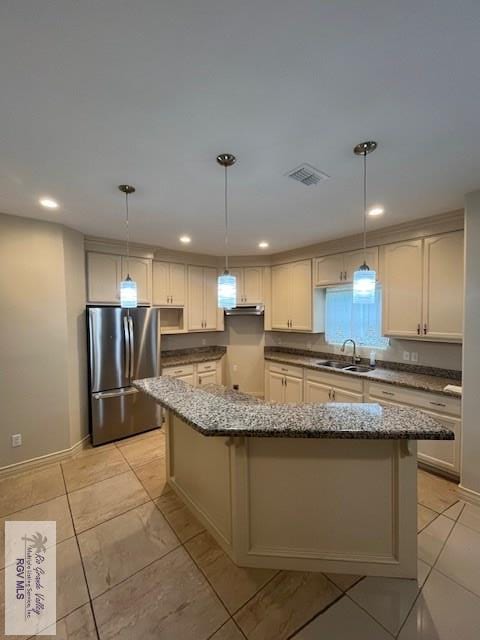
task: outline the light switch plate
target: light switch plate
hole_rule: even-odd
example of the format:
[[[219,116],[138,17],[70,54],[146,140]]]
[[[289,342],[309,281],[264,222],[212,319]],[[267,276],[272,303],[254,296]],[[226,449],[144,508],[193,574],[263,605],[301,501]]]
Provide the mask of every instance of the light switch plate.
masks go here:
[[[11,437],[12,447],[17,447],[22,446],[22,435],[20,434],[13,434]]]

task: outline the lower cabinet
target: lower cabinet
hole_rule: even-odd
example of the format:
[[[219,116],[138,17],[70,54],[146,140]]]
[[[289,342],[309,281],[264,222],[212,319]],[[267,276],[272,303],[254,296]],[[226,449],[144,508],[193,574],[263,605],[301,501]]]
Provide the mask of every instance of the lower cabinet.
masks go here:
[[[162,368],[162,375],[167,375],[186,382],[197,387],[209,384],[222,384],[222,373],[221,360],[212,361],[186,365],[177,367],[170,367]]]
[[[348,403],[363,402],[363,381],[354,379],[348,376],[343,376],[310,370],[305,370],[305,402],[337,402]]]
[[[295,367],[274,363],[270,363],[265,370],[265,398],[273,402],[288,403],[300,403],[303,399],[303,369],[299,367]]]
[[[460,472],[461,424],[461,400],[457,398],[386,385],[370,383],[368,391],[368,402],[377,402],[383,405],[402,406],[420,409],[440,423],[455,432],[455,440],[451,441],[427,440],[418,441],[417,453],[419,461],[427,466],[458,476]]]

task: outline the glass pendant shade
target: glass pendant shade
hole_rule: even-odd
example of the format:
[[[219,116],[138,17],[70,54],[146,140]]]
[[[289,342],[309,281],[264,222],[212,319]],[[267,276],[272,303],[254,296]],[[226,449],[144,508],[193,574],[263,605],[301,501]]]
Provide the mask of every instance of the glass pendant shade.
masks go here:
[[[137,287],[136,282],[131,279],[128,274],[127,278],[120,283],[120,302],[121,308],[137,308]]]
[[[236,294],[237,288],[236,277],[232,275],[226,270],[222,275],[219,276],[217,281],[218,301],[218,308],[230,309],[236,306]]]
[[[371,271],[365,262],[353,275],[353,303],[373,304],[375,301],[376,279],[376,272],[372,270]]]

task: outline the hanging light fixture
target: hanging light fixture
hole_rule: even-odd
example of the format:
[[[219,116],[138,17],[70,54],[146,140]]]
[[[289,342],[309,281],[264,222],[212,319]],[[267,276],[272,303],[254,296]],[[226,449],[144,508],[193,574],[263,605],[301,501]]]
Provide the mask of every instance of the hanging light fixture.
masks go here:
[[[217,156],[217,163],[224,167],[224,186],[225,228],[225,269],[222,275],[218,276],[217,285],[218,307],[225,309],[230,309],[236,306],[236,277],[229,273],[228,268],[228,196],[227,169],[235,163],[236,159],[234,155],[225,153]]]
[[[366,252],[367,248],[366,239],[367,209],[367,155],[373,152],[377,147],[376,141],[366,141],[355,146],[353,150],[355,155],[363,156],[363,241],[364,259],[363,263],[353,275],[353,303],[371,304],[375,302],[376,276],[376,272],[369,267],[366,260]]]
[[[127,275],[126,279],[121,281],[120,286],[120,304],[122,308],[133,308],[137,307],[137,286],[135,281],[130,277],[129,270],[130,247],[129,246],[129,217],[128,196],[136,191],[133,186],[124,184],[126,185],[119,185],[118,187],[121,192],[125,194],[126,214],[125,222],[126,226],[126,247]]]

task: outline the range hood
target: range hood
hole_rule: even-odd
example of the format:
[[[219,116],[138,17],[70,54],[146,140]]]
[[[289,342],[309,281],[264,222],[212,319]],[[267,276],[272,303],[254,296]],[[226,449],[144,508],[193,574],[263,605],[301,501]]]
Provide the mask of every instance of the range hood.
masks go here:
[[[237,306],[230,309],[225,309],[225,316],[241,316],[245,315],[254,316],[260,316],[264,315],[264,304],[258,304],[256,305],[251,305]]]

